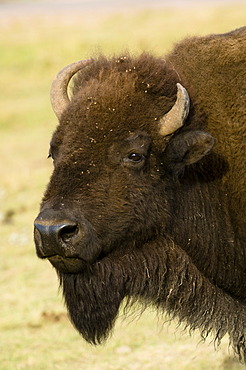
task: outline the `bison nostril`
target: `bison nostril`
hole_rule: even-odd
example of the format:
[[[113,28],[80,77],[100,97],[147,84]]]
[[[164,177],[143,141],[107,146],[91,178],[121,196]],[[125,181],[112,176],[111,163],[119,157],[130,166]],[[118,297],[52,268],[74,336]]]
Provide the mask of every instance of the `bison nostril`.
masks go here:
[[[61,226],[59,230],[59,238],[61,238],[63,242],[67,243],[68,242],[75,236],[78,234],[79,228],[77,224],[65,224]]]

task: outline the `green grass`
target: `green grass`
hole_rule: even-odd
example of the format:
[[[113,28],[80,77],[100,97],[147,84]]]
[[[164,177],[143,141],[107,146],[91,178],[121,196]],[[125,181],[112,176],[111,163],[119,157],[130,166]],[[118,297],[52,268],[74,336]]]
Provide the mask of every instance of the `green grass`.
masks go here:
[[[0,261],[0,370],[25,369],[96,369],[175,369],[241,369],[240,365],[229,357],[227,340],[223,341],[220,351],[215,351],[210,341],[198,344],[200,340],[199,333],[192,337],[176,329],[175,323],[163,325],[153,312],[147,312],[138,320],[119,318],[114,334],[105,346],[94,348],[85,343],[68,321],[61,295],[58,291],[58,283],[55,272],[49,263],[38,260],[35,255],[32,232],[32,223],[37,214],[41,198],[52,169],[51,161],[46,159],[51,134],[55,127],[56,120],[51,110],[49,100],[49,90],[52,79],[61,67],[73,61],[103,52],[109,55],[129,49],[135,54],[147,49],[159,55],[169,51],[172,44],[187,35],[223,32],[242,26],[245,20],[246,4],[217,7],[196,6],[182,9],[165,8],[160,10],[126,11],[108,14],[90,13],[82,15],[47,17],[4,19],[0,25],[0,67],[1,79],[0,100],[1,104],[0,115]]]

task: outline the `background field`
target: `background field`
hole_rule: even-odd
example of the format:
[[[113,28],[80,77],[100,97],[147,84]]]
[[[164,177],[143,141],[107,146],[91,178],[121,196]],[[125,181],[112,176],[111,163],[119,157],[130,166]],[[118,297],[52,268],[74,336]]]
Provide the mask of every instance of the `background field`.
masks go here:
[[[246,24],[246,3],[202,3],[198,1],[193,4],[183,1],[182,5],[150,1],[141,7],[138,1],[134,7],[115,1],[114,7],[110,1],[101,1],[81,2],[81,7],[72,6],[51,8],[58,0],[38,8],[29,8],[20,2],[18,6],[9,8],[4,3],[0,5],[0,223],[0,369],[63,369],[88,369],[92,370],[111,369],[174,369],[238,369],[243,368],[229,356],[228,341],[224,340],[219,350],[215,352],[213,343],[209,340],[205,343],[200,343],[199,333],[191,337],[174,323],[163,324],[164,319],[156,317],[154,312],[147,311],[137,320],[133,320],[136,314],[125,319],[119,318],[114,334],[106,345],[98,348],[87,345],[77,333],[67,319],[55,272],[50,265],[37,259],[35,255],[32,232],[32,223],[37,214],[41,198],[52,169],[52,162],[46,159],[51,135],[56,125],[56,120],[51,110],[49,100],[49,90],[52,79],[59,69],[70,62],[102,52],[109,54],[120,52],[128,48],[135,54],[147,49],[158,55],[163,54],[171,48],[172,44],[187,35],[225,32]]]

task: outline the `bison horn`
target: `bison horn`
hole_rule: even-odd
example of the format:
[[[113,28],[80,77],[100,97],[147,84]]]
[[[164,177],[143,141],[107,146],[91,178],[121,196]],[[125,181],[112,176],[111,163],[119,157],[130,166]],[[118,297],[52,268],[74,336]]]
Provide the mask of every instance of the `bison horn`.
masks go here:
[[[177,97],[176,101],[174,105],[169,112],[162,117],[159,123],[160,133],[160,135],[165,136],[169,135],[176,131],[178,128],[182,127],[188,115],[189,111],[190,101],[189,96],[187,91],[181,84],[177,83]]]
[[[57,117],[60,118],[64,110],[67,106],[70,101],[68,96],[67,89],[69,82],[74,74],[88,65],[94,61],[90,59],[88,60],[81,60],[70,64],[63,68],[57,75],[52,84],[50,94],[50,98],[52,107]]]

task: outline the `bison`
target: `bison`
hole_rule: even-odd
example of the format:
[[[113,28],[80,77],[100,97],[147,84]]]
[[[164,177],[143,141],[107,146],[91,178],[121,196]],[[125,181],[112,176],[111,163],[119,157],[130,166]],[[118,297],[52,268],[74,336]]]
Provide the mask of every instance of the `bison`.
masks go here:
[[[204,37],[191,37],[182,41],[165,57],[154,56],[147,52],[134,56],[129,53],[108,57],[101,55],[94,59],[72,63],[58,74],[51,87],[51,103],[60,122],[51,140],[49,156],[53,158],[54,170],[42,201],[40,212],[35,221],[34,234],[37,256],[50,261],[57,271],[71,321],[87,342],[98,344],[105,340],[112,329],[123,301],[128,308],[133,302],[141,302],[144,307],[153,306],[185,323],[191,330],[199,328],[204,338],[211,332],[217,344],[228,333],[233,350],[243,362],[246,357],[246,269],[245,228],[245,175],[246,31],[245,27],[225,34],[215,34]],[[74,82],[71,97],[67,96],[68,84],[74,74]]]

